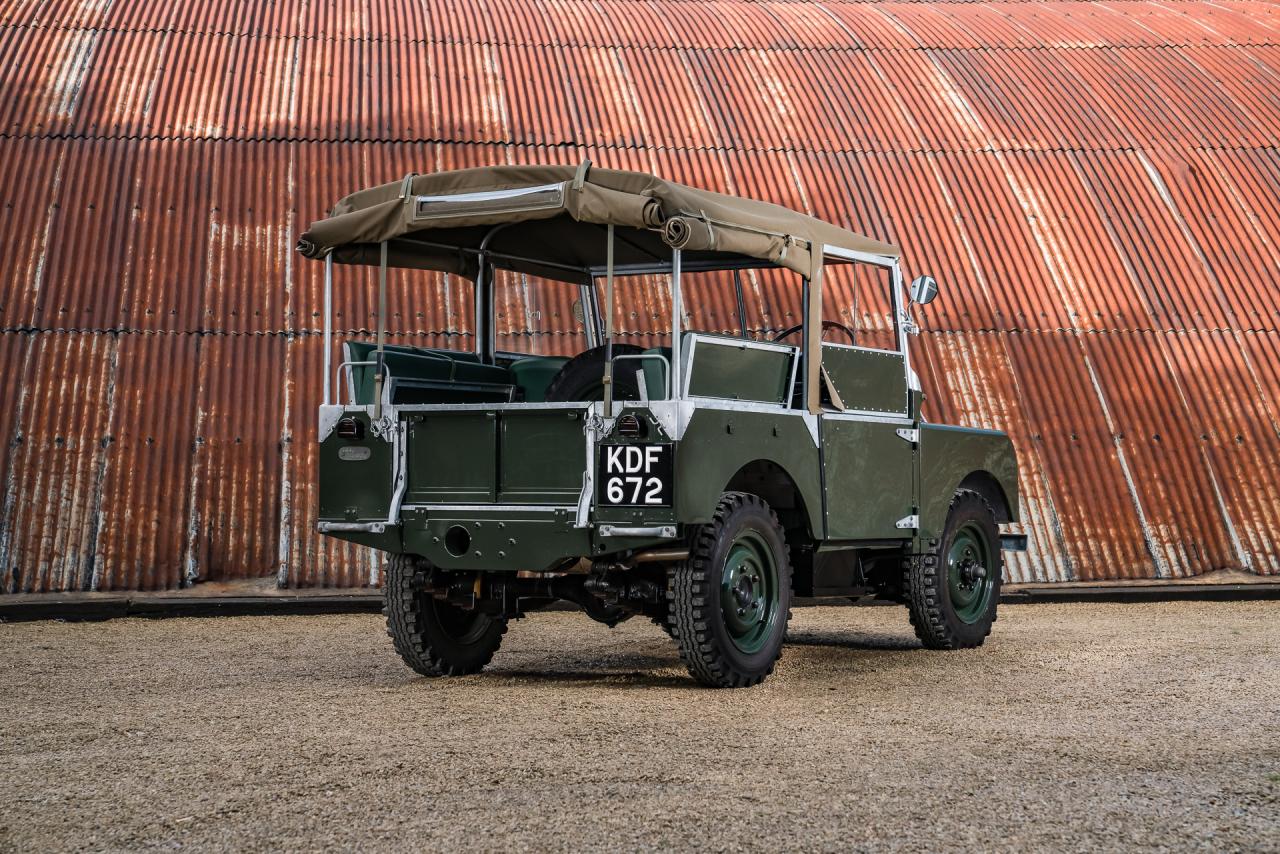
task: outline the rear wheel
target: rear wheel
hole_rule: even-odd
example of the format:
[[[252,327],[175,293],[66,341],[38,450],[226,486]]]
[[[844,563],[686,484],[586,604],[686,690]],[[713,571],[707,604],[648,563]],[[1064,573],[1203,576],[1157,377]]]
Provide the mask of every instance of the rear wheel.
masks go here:
[[[669,629],[692,676],[711,687],[745,687],[759,683],[771,673],[780,654],[788,620],[791,600],[791,568],[783,530],[775,514],[762,499],[746,493],[726,493],[721,499],[711,522],[693,533],[690,557],[670,570],[668,578]]]
[[[406,664],[419,673],[430,676],[461,675],[479,672],[493,657],[507,628],[507,619],[487,615],[475,610],[467,610],[436,599],[431,595],[428,582],[433,568],[429,562],[417,556],[400,554],[391,556],[384,581],[384,614],[387,620],[387,630],[397,651]]]
[[[916,556],[907,562],[906,589],[912,625],[925,646],[932,649],[956,649],[980,646],[990,632],[996,617],[1002,574],[1002,565],[998,531],[992,510],[979,493],[959,489],[953,499],[942,537],[934,553]]]

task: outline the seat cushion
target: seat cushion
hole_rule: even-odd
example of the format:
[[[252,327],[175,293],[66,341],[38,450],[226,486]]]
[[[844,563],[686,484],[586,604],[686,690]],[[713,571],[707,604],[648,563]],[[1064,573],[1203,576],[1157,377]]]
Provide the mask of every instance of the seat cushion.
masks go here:
[[[546,402],[545,392],[550,383],[568,361],[568,357],[538,356],[531,356],[517,359],[509,365],[509,369],[514,378],[515,385],[523,391],[523,399],[527,402]]]

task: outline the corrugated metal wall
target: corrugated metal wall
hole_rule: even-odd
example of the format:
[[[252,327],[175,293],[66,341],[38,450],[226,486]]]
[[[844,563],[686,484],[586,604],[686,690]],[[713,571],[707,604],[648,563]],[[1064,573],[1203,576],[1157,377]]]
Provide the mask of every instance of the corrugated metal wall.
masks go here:
[[[1018,447],[1031,551],[1009,567],[1014,580],[1186,576],[1225,566],[1280,573],[1280,16],[1280,4],[1250,0],[1199,2],[822,3],[670,0],[196,0],[0,0],[0,582],[3,591],[178,587],[188,581],[274,575],[296,586],[365,584],[378,578],[371,555],[314,536],[313,415],[320,388],[320,268],[290,251],[296,233],[348,190],[415,172],[492,163],[593,161],[786,204],[902,245],[909,271],[936,273],[947,290],[928,312],[918,345],[932,418],[1009,429]],[[467,334],[466,282],[393,289],[397,339],[427,343]],[[366,331],[374,321],[369,278],[351,272],[339,294],[339,327]],[[507,329],[565,331],[560,306],[529,305],[514,291],[503,307]],[[766,277],[752,283],[752,325],[778,327],[787,292]],[[730,307],[706,305],[708,323],[736,324]],[[619,318],[638,332],[646,319]]]

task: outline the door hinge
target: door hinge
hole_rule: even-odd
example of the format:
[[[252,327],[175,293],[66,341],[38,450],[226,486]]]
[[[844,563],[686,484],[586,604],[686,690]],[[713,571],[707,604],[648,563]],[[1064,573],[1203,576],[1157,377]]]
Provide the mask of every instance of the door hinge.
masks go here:
[[[919,529],[919,518],[918,514],[912,514],[899,519],[896,523],[896,527],[899,529]]]
[[[899,437],[911,443],[915,444],[919,442],[919,430],[916,428],[899,428],[894,431]]]

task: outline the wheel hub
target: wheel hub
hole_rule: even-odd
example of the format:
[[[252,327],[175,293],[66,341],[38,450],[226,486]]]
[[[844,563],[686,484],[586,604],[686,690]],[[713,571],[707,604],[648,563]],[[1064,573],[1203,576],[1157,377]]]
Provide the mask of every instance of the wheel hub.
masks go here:
[[[987,572],[973,553],[973,548],[968,548],[958,567],[961,582],[964,587],[972,587],[986,578]]]
[[[745,609],[756,609],[760,606],[758,586],[759,575],[741,574],[732,590],[740,614]]]
[[[982,528],[969,523],[956,532],[946,554],[948,576],[947,580],[951,602],[957,616],[966,623],[974,623],[984,615],[993,594],[994,582],[988,571],[992,553]]]
[[[754,652],[763,645],[776,618],[776,601],[778,594],[777,576],[772,553],[763,538],[755,531],[744,531],[731,545],[722,570],[721,587],[721,609],[725,626],[731,639],[744,652]]]

